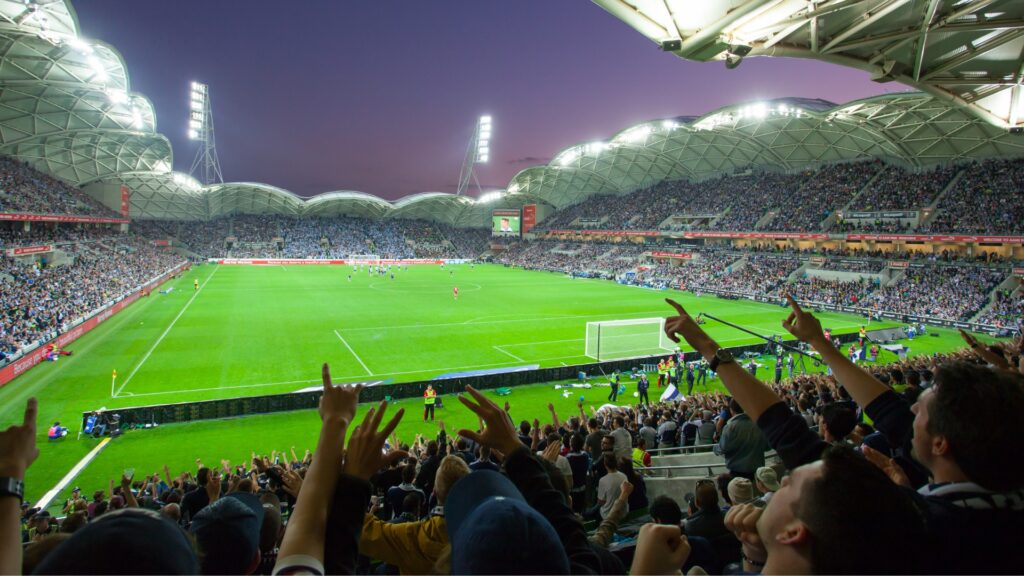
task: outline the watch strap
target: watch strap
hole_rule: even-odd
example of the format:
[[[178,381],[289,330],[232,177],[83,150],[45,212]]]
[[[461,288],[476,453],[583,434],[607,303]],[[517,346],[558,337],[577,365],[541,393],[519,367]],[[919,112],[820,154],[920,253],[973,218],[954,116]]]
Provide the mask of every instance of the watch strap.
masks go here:
[[[22,480],[10,477],[0,477],[0,497],[9,496],[16,496],[20,501],[24,501],[24,484]]]

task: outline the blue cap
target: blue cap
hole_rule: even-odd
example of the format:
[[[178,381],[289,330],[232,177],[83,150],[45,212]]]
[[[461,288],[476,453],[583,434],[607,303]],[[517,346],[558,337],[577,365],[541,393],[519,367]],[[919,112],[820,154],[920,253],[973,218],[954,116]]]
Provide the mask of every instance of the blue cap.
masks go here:
[[[451,562],[452,574],[569,574],[569,561],[558,535],[548,520],[528,504],[513,483],[502,474],[489,470],[478,470],[460,479],[451,488],[445,504],[445,520],[452,551]]]

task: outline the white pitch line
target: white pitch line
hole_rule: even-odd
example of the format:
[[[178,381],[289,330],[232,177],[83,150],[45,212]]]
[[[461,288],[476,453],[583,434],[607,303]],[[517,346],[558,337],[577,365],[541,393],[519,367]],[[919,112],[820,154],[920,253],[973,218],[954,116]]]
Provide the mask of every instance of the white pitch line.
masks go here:
[[[619,314],[609,313],[586,315],[564,315],[536,318],[523,318],[508,320],[500,320],[477,324],[481,326],[489,326],[495,324],[515,323],[575,319],[610,317],[620,320],[623,316],[648,315],[652,314],[661,317],[668,315],[665,310],[648,312],[626,312]],[[451,326],[466,326],[467,322],[453,322],[449,323],[427,324],[411,324],[350,328],[343,328],[338,330],[347,332],[366,331],[375,331],[393,329],[446,327]]]
[[[373,376],[374,374],[356,353],[353,349],[347,342],[340,334],[338,330],[334,330],[334,332],[343,345],[349,350],[352,355],[359,363],[367,373],[368,375]]]
[[[527,361],[511,353],[506,351],[499,346],[496,345],[491,347],[495,348],[494,349],[515,359],[521,362],[527,362]]]
[[[51,501],[78,476],[81,472],[111,441],[111,437],[106,437],[84,457],[50,490],[37,502],[34,505],[40,509],[45,510]]]
[[[218,265],[193,295],[174,319],[140,361],[135,367],[119,388],[115,392],[112,397],[116,398],[151,355],[158,345],[159,345],[196,298],[215,273],[220,269]]]

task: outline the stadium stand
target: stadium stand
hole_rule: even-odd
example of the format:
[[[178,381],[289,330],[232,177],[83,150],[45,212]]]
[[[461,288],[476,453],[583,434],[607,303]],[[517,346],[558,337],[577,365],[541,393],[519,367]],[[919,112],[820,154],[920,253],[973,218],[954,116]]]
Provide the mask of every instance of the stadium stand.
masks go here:
[[[5,156],[0,158],[0,213],[53,214],[115,218],[119,216],[76,187],[41,172],[18,160]]]
[[[980,234],[1009,234],[1020,233],[1024,219],[1024,203],[1020,203],[1020,191],[1024,186],[1024,159],[989,159],[968,166],[954,188],[937,204],[940,211],[933,221],[927,224],[923,229],[930,232]]]

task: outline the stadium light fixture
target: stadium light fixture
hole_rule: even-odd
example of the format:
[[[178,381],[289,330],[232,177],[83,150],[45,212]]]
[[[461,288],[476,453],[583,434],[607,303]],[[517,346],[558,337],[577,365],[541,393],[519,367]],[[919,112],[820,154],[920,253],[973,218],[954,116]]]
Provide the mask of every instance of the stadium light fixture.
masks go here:
[[[478,120],[476,137],[477,147],[475,158],[475,163],[487,163],[489,160],[489,145],[492,135],[492,117],[489,115],[483,115]]]
[[[143,117],[140,111],[137,107],[132,107],[132,124],[134,128],[138,129],[142,129],[144,125]]]
[[[499,190],[486,193],[478,197],[477,202],[480,203],[489,203],[501,199],[504,195],[502,191]]]
[[[198,140],[203,139],[206,129],[207,103],[207,85],[195,81],[190,82],[190,108],[188,130],[188,137],[192,140]]]
[[[191,176],[178,172],[174,172],[172,175],[172,181],[179,186],[189,191],[193,192],[198,191],[202,187],[200,183]]]
[[[509,194],[514,194],[518,192],[519,190],[519,183],[515,182],[509,185],[507,190]]]
[[[91,45],[83,39],[76,36],[68,36],[65,41],[71,48],[80,52],[80,53],[88,55],[93,53],[93,49]]]
[[[123,104],[129,102],[129,97],[126,91],[118,89],[113,88],[109,88],[105,91],[109,101],[113,104]]]
[[[94,73],[94,75],[99,82],[104,83],[109,79],[107,72],[101,61],[96,56],[90,56],[85,60]]]

